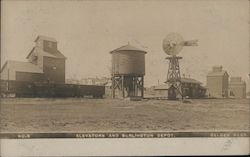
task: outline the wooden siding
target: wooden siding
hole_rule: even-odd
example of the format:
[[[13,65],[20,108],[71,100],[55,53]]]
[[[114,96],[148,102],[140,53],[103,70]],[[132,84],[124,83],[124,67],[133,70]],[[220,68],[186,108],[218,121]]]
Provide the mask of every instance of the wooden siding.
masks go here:
[[[51,82],[54,83],[65,83],[65,59],[54,58],[48,57],[44,57],[43,60],[43,67],[44,75],[46,80]]]
[[[69,97],[78,97],[91,96],[94,98],[102,98],[105,93],[105,86],[89,85],[84,85],[64,84],[58,84],[52,83],[48,84],[48,83],[24,81],[7,81],[1,80],[0,85],[1,83],[1,96],[7,96],[10,94],[14,95],[13,94],[17,97]]]
[[[123,50],[125,51],[121,51],[114,53],[112,53],[112,72],[113,74],[122,75],[145,75],[145,53],[138,52],[134,51],[127,51]]]
[[[22,72],[16,72],[16,81],[24,81],[39,82],[44,82],[45,80],[44,74],[38,73]]]

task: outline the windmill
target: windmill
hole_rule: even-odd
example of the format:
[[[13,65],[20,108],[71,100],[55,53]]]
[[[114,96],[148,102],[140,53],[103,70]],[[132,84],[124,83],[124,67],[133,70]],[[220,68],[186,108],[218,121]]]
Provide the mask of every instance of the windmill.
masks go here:
[[[170,56],[165,58],[169,60],[169,66],[168,70],[166,83],[169,85],[168,95],[168,99],[176,99],[176,95],[179,93],[182,97],[181,78],[180,71],[179,60],[183,58],[179,56],[177,56],[184,46],[198,46],[197,41],[198,43],[198,40],[194,40],[184,41],[184,40],[181,35],[180,35],[177,33],[170,33],[164,38],[163,43],[163,49],[167,55],[169,55]]]

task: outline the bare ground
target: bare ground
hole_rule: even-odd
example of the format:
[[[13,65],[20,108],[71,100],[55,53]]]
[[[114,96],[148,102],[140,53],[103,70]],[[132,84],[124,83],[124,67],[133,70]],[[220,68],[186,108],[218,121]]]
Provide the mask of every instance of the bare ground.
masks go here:
[[[192,100],[192,103],[183,103],[179,101],[157,100],[129,101],[123,100],[101,99],[36,99],[14,98],[12,99],[2,99],[1,101],[0,116],[1,132],[65,132],[70,131],[74,132],[83,131],[172,131],[179,130],[177,131],[193,130],[197,131],[230,130],[249,130],[249,99],[212,99]]]

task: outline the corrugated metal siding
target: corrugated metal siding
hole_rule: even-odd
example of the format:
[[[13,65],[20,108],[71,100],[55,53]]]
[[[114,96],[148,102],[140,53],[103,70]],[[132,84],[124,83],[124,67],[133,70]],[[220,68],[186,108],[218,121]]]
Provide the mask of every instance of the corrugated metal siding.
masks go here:
[[[229,88],[230,92],[230,96],[232,96],[236,98],[246,98],[246,84],[244,83],[240,83],[242,84],[235,82],[237,83],[231,83],[230,81]]]
[[[210,96],[215,97],[219,97],[219,98],[223,97],[227,97],[228,95],[228,75],[224,75],[222,76],[207,76],[207,86]]]
[[[213,76],[215,77],[209,76],[211,77],[207,77],[207,86],[210,96],[215,97],[222,97],[222,86],[223,78],[220,76]]]
[[[228,97],[228,94],[229,90],[228,92],[229,86],[228,74],[227,76],[226,72],[223,76],[223,88],[222,86],[223,90],[222,88],[223,96],[224,97]]]

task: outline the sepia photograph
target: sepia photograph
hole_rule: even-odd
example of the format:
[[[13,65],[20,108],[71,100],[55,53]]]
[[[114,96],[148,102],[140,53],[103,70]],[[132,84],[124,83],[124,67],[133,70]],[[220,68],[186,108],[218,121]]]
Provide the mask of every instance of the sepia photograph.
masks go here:
[[[80,140],[85,141],[102,139],[104,143],[110,141],[114,146],[128,148],[129,144],[120,144],[118,140],[145,140],[144,145],[155,143],[148,141],[164,140],[172,144],[176,142],[175,149],[185,147],[185,138],[192,140],[208,140],[207,144],[213,145],[212,139],[226,140],[222,146],[218,143],[223,154],[238,154],[245,155],[249,154],[250,120],[250,58],[249,54],[250,40],[250,4],[249,0],[236,1],[232,0],[201,0],[151,0],[147,1],[135,0],[97,0],[93,1],[87,0],[2,0],[1,5],[1,23],[0,120],[0,150],[3,156],[13,155],[10,151],[10,142],[17,141],[15,145],[20,147],[20,142],[29,142],[26,140],[59,139]],[[170,155],[163,151],[140,154],[114,154],[117,155]],[[211,150],[212,154],[221,154],[220,150],[215,151]],[[242,145],[236,140],[244,140]],[[16,153],[19,156],[28,155]],[[106,143],[103,148],[108,147]],[[172,151],[168,152],[173,155]]]

